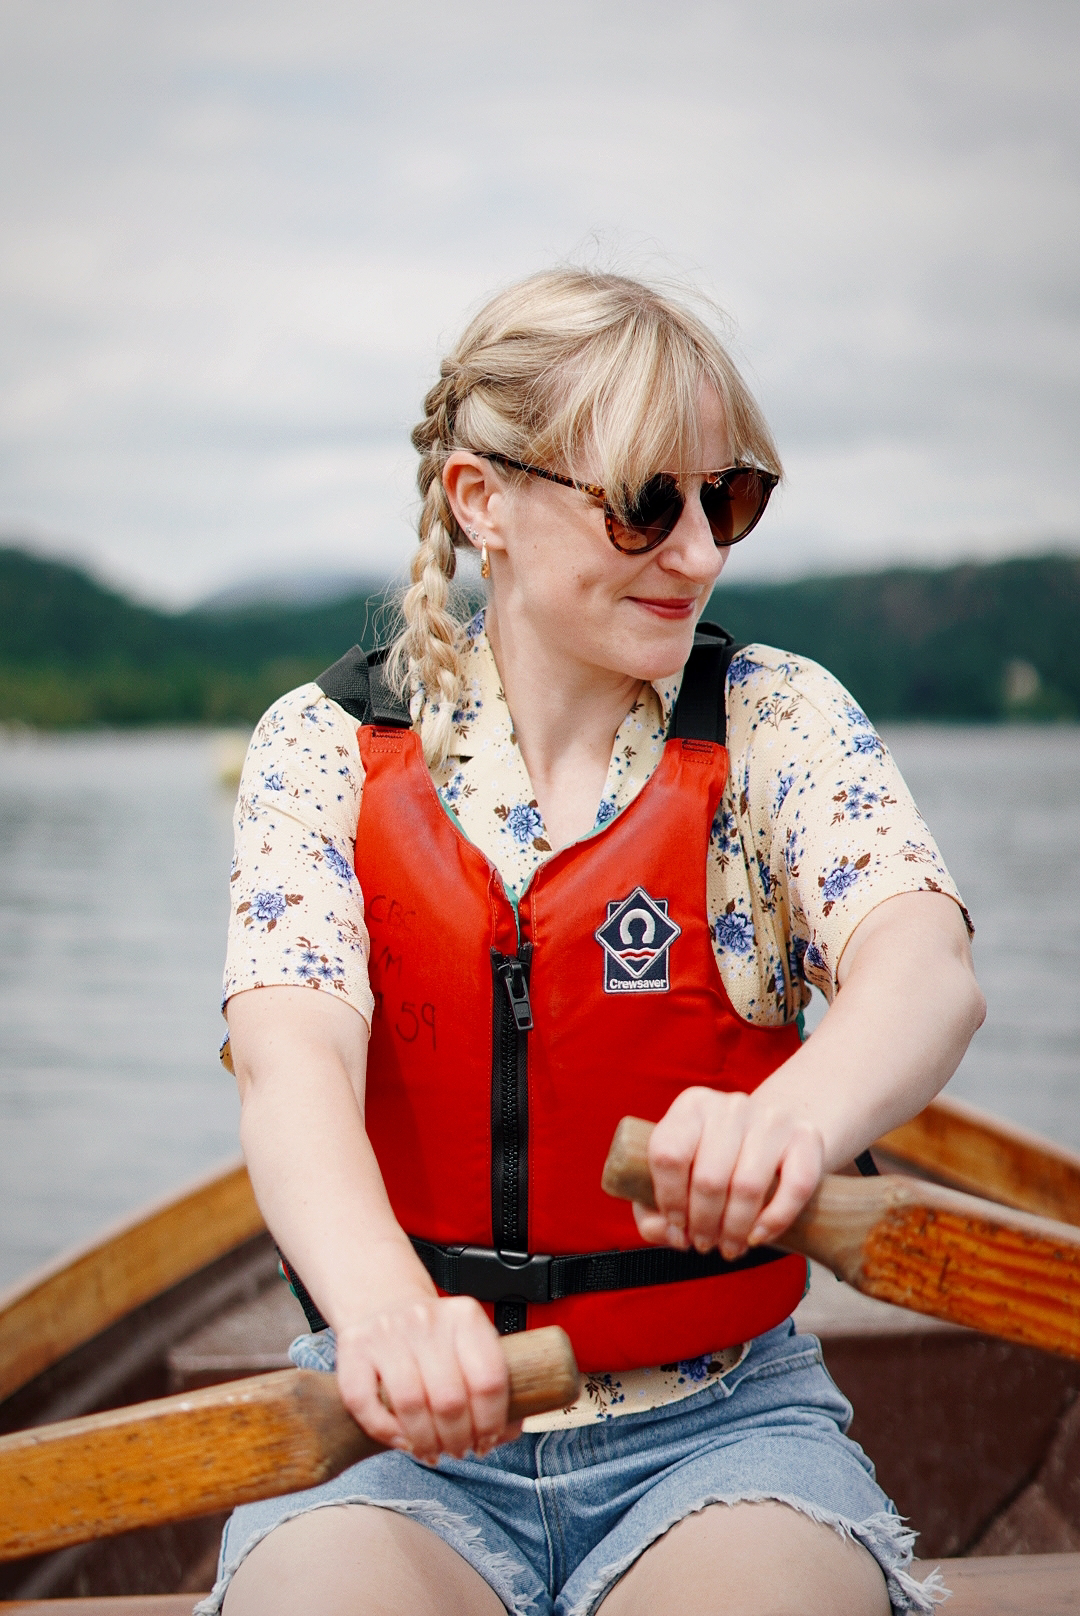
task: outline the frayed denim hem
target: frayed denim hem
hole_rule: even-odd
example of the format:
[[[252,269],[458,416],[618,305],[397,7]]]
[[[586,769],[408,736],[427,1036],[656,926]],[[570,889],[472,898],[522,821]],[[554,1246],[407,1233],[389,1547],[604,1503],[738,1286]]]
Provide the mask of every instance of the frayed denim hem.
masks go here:
[[[311,1504],[300,1503],[264,1529],[250,1536],[234,1559],[220,1568],[218,1578],[210,1594],[195,1607],[191,1616],[219,1616],[231,1580],[248,1555],[271,1533],[286,1522],[319,1509],[360,1505],[389,1510],[415,1519],[440,1537],[483,1577],[512,1616],[528,1616],[536,1603],[533,1595],[516,1590],[514,1584],[523,1572],[508,1553],[488,1551],[482,1543],[482,1529],[435,1500],[388,1500],[357,1494]]]
[[[706,1494],[697,1504],[672,1516],[619,1561],[599,1573],[571,1606],[565,1607],[565,1616],[591,1616],[613,1587],[654,1543],[682,1520],[715,1504],[730,1505],[775,1502],[789,1506],[817,1523],[831,1527],[841,1536],[859,1543],[871,1553],[883,1572],[894,1616],[916,1613],[920,1616],[932,1616],[935,1607],[951,1596],[937,1568],[922,1582],[910,1575],[916,1533],[898,1515],[882,1510],[858,1523],[799,1498],[775,1493]]]

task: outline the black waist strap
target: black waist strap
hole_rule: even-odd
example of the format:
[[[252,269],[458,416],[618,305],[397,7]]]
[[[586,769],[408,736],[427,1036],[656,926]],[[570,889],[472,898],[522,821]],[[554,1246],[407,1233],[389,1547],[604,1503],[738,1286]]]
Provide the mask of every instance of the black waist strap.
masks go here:
[[[631,1289],[711,1277],[753,1268],[782,1258],[786,1253],[771,1247],[750,1248],[741,1258],[728,1262],[716,1251],[707,1254],[656,1247],[559,1256],[518,1254],[471,1246],[443,1246],[410,1236],[413,1247],[436,1286],[447,1295],[470,1295],[481,1301],[546,1303],[574,1295]],[[282,1256],[282,1271],[305,1311],[311,1330],[325,1329],[326,1323],[296,1272]]]
[[[521,1300],[530,1303],[545,1303],[573,1295],[630,1289],[709,1277],[756,1267],[783,1257],[785,1253],[770,1247],[756,1247],[731,1263],[714,1251],[707,1254],[656,1247],[559,1256],[517,1254],[470,1246],[440,1246],[411,1236],[413,1246],[435,1284],[446,1294],[467,1294],[483,1301]]]

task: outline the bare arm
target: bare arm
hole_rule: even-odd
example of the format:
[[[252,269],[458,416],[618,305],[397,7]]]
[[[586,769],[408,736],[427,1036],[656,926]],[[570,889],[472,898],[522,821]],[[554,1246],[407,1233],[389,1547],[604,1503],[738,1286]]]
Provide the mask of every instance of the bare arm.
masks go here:
[[[393,1214],[363,1121],[368,1028],[358,1012],[325,993],[297,987],[271,987],[236,994],[227,1005],[232,1055],[242,1102],[241,1137],[257,1199],[268,1225],[338,1337],[338,1373],[344,1402],[375,1438],[432,1459],[440,1452],[482,1451],[507,1434],[507,1374],[493,1326],[472,1298],[441,1299]]]
[[[865,916],[848,941],[837,973],[841,989],[813,1037],[749,1096],[693,1087],[678,1097],[651,1137],[650,1156],[659,1212],[635,1208],[638,1226],[647,1240],[703,1250],[717,1246],[731,1260],[752,1244],[767,1243],[785,1229],[816,1189],[823,1173],[846,1164],[877,1137],[921,1110],[950,1078],[985,1013],[961,913],[951,899],[931,892],[894,895]]]

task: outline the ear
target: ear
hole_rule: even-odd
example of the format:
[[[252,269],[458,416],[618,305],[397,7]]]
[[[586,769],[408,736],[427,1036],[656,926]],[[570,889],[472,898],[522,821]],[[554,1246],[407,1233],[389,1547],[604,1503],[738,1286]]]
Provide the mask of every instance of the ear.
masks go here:
[[[491,550],[504,548],[501,532],[501,506],[506,496],[506,487],[488,461],[467,451],[454,451],[445,462],[442,473],[442,480],[449,504],[460,527],[468,538],[470,529],[478,535],[470,541],[477,549],[486,544]]]

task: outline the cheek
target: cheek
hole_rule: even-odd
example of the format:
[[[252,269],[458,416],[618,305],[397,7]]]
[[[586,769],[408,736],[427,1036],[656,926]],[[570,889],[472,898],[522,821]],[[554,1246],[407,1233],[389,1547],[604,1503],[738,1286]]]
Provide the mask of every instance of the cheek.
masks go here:
[[[613,572],[605,555],[596,553],[596,547],[580,534],[556,531],[547,536],[547,543],[540,536],[529,546],[525,566],[519,573],[524,592],[536,608],[546,612],[580,614],[615,596],[621,581]]]

